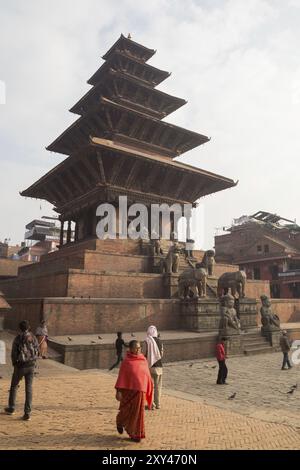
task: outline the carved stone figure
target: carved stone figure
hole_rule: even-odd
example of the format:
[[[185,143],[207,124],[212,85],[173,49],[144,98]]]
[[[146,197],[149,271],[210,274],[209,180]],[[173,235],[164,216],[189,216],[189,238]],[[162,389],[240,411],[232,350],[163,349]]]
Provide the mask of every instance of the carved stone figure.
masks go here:
[[[268,296],[264,295],[260,297],[262,305],[260,310],[262,327],[265,330],[280,330],[280,320],[278,316],[274,313],[272,312],[271,303],[271,302]]]
[[[221,308],[220,333],[221,334],[227,336],[239,334],[241,333],[241,327],[239,319],[238,319],[236,311],[234,307],[235,303],[235,300],[233,296],[228,294],[223,297],[224,304]]]
[[[238,294],[239,298],[244,298],[245,296],[246,273],[243,271],[239,271],[235,272],[227,272],[221,275],[218,281],[218,289],[217,287],[219,298],[224,294],[226,295],[230,288],[232,296]]]
[[[169,249],[166,257],[163,261],[162,266],[162,272],[171,273],[178,273],[179,269],[179,254],[181,250],[177,242],[174,242],[170,247]]]
[[[151,238],[149,247],[150,251],[150,256],[159,256],[163,254],[163,251],[161,247],[161,243],[159,239],[152,239]]]
[[[206,281],[207,275],[206,270],[200,267],[200,262],[196,266],[185,270],[181,273],[178,279],[178,294],[179,298],[184,299],[191,298],[191,293],[194,299],[200,297],[206,297]]]
[[[212,276],[215,263],[215,259],[214,258],[215,254],[214,250],[209,250],[205,251],[203,258],[201,262],[202,267],[206,269],[208,273],[209,276]]]

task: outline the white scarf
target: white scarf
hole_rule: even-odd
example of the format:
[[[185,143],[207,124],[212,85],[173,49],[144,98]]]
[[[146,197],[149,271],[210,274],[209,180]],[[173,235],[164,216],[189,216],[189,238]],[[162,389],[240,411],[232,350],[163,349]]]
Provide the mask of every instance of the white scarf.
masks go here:
[[[147,359],[149,367],[152,367],[156,362],[162,358],[157,344],[154,338],[157,338],[157,330],[155,326],[150,326],[147,331],[146,344],[147,342]]]

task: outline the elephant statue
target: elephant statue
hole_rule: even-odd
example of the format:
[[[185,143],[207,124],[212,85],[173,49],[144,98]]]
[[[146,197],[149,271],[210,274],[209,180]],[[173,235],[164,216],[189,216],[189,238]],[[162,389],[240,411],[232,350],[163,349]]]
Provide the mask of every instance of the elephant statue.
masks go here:
[[[231,294],[234,298],[237,292],[240,299],[245,297],[246,272],[242,271],[237,271],[235,272],[227,272],[222,274],[218,280],[218,285],[217,289],[219,297],[228,293],[229,289],[231,289]]]
[[[191,297],[191,293],[193,294],[193,298],[206,297],[206,282],[207,274],[206,270],[202,268],[197,263],[196,267],[187,269],[182,272],[179,276],[178,281],[178,294],[179,298],[183,300]]]

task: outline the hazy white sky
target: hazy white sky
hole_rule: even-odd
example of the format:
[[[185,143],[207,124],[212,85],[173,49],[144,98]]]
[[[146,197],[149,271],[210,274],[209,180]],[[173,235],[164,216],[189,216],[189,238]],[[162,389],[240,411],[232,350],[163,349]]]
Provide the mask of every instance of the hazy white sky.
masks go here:
[[[23,238],[25,224],[36,218],[52,214],[51,207],[45,202],[22,198],[19,193],[66,157],[45,151],[45,147],[50,143],[77,117],[67,111],[89,88],[86,81],[102,63],[101,57],[121,34],[131,33],[132,39],[158,51],[149,63],[172,73],[171,77],[157,88],[188,100],[188,104],[167,118],[171,122],[212,137],[210,142],[184,155],[180,160],[239,181],[238,187],[204,198],[204,248],[211,248],[216,227],[229,226],[233,218],[261,210],[279,213],[284,217],[293,219],[298,218],[300,134],[300,0],[152,0],[148,2],[131,0],[0,0],[0,157],[1,161],[0,186],[0,242],[7,236],[13,242],[20,242]],[[4,84],[6,91],[6,104],[1,104]]]

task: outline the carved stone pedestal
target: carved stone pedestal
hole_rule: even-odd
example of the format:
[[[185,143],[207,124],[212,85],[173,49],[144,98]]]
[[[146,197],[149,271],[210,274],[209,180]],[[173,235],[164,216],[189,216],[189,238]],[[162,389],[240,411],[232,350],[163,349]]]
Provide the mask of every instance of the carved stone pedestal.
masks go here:
[[[174,298],[178,297],[178,280],[179,274],[175,273],[165,273],[163,277],[164,288],[165,294],[165,298]]]
[[[262,326],[261,331],[262,336],[266,337],[269,342],[270,342],[271,346],[277,349],[280,349],[280,338],[281,334],[280,329],[277,328],[263,327]]]
[[[220,308],[218,300],[203,298],[205,299],[191,300],[187,300],[181,301],[181,328],[186,330],[199,331],[205,332],[206,331],[218,331],[219,327],[220,319]]]
[[[239,299],[238,304],[238,312],[237,312],[241,325],[241,329],[244,330],[255,328],[257,327],[257,303],[256,299],[244,298],[243,299]]]
[[[239,355],[241,354],[243,350],[242,339],[242,335],[240,334],[235,334],[237,335],[227,336],[226,339],[226,353],[228,357],[234,355]]]

